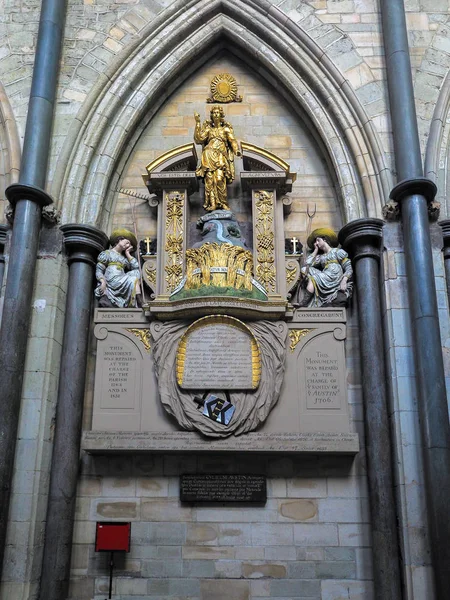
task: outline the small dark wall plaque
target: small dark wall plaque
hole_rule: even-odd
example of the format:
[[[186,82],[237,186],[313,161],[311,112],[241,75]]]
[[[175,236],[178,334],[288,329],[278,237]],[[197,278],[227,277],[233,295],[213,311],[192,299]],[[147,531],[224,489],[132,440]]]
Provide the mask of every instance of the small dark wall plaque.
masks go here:
[[[242,502],[265,503],[267,499],[266,476],[262,475],[253,475],[209,474],[189,474],[180,476],[180,498],[182,502]]]

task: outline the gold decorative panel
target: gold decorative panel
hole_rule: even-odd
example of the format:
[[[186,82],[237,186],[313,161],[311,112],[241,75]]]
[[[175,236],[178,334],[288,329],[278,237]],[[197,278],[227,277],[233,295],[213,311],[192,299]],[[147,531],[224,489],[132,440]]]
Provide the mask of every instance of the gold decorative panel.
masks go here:
[[[255,226],[256,234],[256,269],[255,274],[257,279],[265,288],[269,292],[276,292],[275,245],[274,214],[274,193],[271,191],[254,191],[255,198],[256,218]]]

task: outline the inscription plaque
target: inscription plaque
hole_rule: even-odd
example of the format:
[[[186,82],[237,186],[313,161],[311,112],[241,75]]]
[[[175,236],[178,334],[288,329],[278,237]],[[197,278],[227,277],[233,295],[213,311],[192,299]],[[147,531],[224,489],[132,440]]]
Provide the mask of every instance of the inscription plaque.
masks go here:
[[[195,322],[186,332],[180,342],[177,354],[177,382],[184,389],[214,389],[221,390],[256,389],[259,383],[261,368],[261,362],[258,344],[252,334],[243,323],[231,317],[217,316],[219,317],[206,317]]]
[[[135,390],[137,363],[137,359],[130,344],[112,342],[104,344],[99,351],[99,359],[103,364],[102,393],[102,400],[101,404],[102,408],[121,408],[129,405],[129,396],[135,394]]]
[[[262,475],[250,475],[240,474],[236,475],[224,474],[191,474],[180,476],[180,498],[182,502],[250,502],[265,503],[267,499],[266,481],[266,477]]]
[[[341,394],[339,360],[330,352],[317,351],[310,356],[306,356],[304,360],[305,385],[306,389],[306,404],[308,409],[339,409],[341,405]]]

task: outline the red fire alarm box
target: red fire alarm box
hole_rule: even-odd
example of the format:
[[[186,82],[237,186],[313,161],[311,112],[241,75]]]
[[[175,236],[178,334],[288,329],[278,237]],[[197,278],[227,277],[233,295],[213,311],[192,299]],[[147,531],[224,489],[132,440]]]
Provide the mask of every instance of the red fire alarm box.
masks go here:
[[[128,552],[130,551],[130,545],[131,523],[117,522],[97,522],[96,529],[95,551],[98,552],[106,551],[111,552],[119,551]]]

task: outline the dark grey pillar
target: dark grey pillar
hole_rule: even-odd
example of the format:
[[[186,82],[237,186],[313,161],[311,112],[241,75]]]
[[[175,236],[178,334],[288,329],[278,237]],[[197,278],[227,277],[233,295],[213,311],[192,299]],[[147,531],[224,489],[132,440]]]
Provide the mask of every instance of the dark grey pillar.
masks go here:
[[[10,489],[13,470],[23,377],[35,271],[35,267],[41,221],[41,208],[53,201],[44,190],[45,186],[56,89],[65,18],[66,0],[43,0],[42,4],[24,142],[19,183],[8,186],[6,195],[15,208],[2,320],[0,335],[0,372],[2,376],[2,396],[0,404],[0,577],[2,568],[10,499]]]
[[[444,263],[447,295],[448,301],[450,307],[450,220],[445,220],[438,223],[442,229],[444,247],[443,248]]]
[[[383,220],[366,218],[354,221],[344,226],[339,235],[339,241],[348,252],[352,260],[355,275],[358,303],[359,331],[362,366],[362,383],[364,402],[364,415],[373,543],[373,553],[375,596],[377,600],[401,600],[401,573],[399,557],[399,544],[393,482],[393,470],[388,413],[380,291],[380,264]]]
[[[381,9],[396,166],[399,183],[391,192],[391,197],[400,203],[403,228],[409,303],[411,316],[418,397],[424,454],[425,476],[430,536],[436,593],[439,599],[450,598],[450,521],[448,514],[450,491],[450,432],[442,350],[439,325],[427,205],[434,197],[436,190],[434,183],[424,178],[417,125],[404,5],[403,0],[381,0]]]
[[[68,256],[69,268],[69,279],[66,306],[66,316],[61,361],[49,494],[40,595],[41,600],[64,600],[68,594],[77,480],[78,481],[80,444],[84,395],[91,306],[93,297],[94,271],[97,256],[106,246],[108,238],[103,232],[91,226],[70,224],[61,227]]]
[[[2,288],[5,269],[5,265],[4,248],[6,243],[7,233],[10,228],[6,225],[0,224],[0,297]]]

